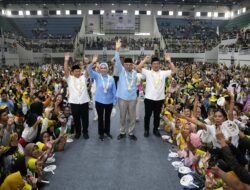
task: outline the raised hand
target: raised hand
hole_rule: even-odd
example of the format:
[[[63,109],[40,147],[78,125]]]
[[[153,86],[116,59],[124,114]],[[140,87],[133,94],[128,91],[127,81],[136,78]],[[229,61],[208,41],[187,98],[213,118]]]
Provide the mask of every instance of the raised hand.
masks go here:
[[[223,173],[221,169],[216,166],[211,168],[211,172],[217,177],[220,177]]]
[[[90,61],[89,58],[84,56],[83,61],[84,64],[89,64]]]
[[[98,60],[98,55],[94,55],[92,59],[92,63],[96,63]]]
[[[223,146],[227,145],[226,144],[226,141],[224,136],[220,128],[217,128],[216,131],[216,137],[219,143]]]
[[[115,47],[116,51],[119,51],[122,45],[121,39],[118,39],[115,44]]]
[[[176,111],[176,107],[172,105],[169,105],[166,107],[168,111],[172,112],[176,117],[180,117],[180,114]]]
[[[143,60],[144,63],[150,62],[151,58],[151,56],[145,56]]]
[[[11,146],[17,146],[18,144],[18,134],[17,133],[13,133],[11,136],[11,141],[10,142]]]
[[[166,53],[165,52],[164,59],[165,57],[165,62],[167,62],[171,63],[171,58],[170,54]]]
[[[64,60],[68,62],[70,57],[70,54],[68,53],[66,53],[64,57]]]
[[[234,97],[234,88],[229,88],[228,91],[229,95],[231,96],[229,97]]]

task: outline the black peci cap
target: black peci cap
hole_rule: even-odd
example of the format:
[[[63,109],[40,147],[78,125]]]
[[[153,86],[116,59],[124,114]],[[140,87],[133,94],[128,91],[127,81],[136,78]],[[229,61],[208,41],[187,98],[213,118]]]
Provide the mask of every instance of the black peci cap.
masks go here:
[[[133,63],[133,62],[132,58],[125,58],[124,61],[124,63]]]
[[[77,63],[75,66],[74,64],[71,68],[72,72],[73,71],[77,69],[81,69],[79,65]]]
[[[151,61],[151,65],[153,62],[160,62],[159,58],[157,57],[152,57]]]

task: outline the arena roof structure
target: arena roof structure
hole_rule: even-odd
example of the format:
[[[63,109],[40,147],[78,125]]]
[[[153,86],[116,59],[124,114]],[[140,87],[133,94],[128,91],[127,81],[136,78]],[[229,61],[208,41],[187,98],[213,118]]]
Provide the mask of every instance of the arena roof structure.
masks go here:
[[[78,3],[85,4],[91,4],[95,3],[102,4],[113,4],[111,3],[118,4],[160,4],[164,5],[169,4],[190,5],[211,5],[226,6],[230,6],[237,5],[243,2],[245,0],[53,0],[55,1],[47,0],[0,0],[3,4],[3,5],[16,4],[53,4],[63,4],[61,3],[70,4],[80,4]]]

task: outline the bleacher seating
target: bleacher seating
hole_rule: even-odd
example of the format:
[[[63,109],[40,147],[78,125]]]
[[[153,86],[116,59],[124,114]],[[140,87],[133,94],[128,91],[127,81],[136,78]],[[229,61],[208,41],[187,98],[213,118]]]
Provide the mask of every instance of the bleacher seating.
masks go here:
[[[250,13],[248,13],[243,15],[242,15],[233,19],[229,21],[225,24],[225,29],[227,30],[231,30],[237,28],[237,29],[245,27],[248,25],[249,25],[250,21]]]
[[[39,39],[50,38],[58,39],[63,38],[70,38],[74,36],[80,29],[82,22],[82,18],[76,17],[63,17],[57,18],[50,17],[46,18],[41,18],[43,19],[37,18],[14,18],[12,19],[21,30],[22,30],[26,37],[30,37]]]
[[[15,31],[15,33],[20,35],[21,33],[21,32],[17,26],[16,27],[15,23],[13,23],[11,19],[6,17],[0,16],[0,24],[1,28],[3,31],[3,32],[7,33],[11,33]]]
[[[189,19],[161,18],[157,18],[157,21],[160,32],[167,38],[173,36],[180,38],[200,37],[204,34],[207,34],[204,36],[209,36],[207,35],[213,36],[216,34],[216,30],[217,26],[221,26],[224,21],[218,20],[199,20]]]
[[[169,18],[157,18],[157,22],[159,30],[164,38],[166,45],[166,49],[171,52],[189,52],[191,53],[198,52],[196,53],[203,52],[206,50],[210,50],[218,44],[217,27],[221,27],[224,21],[220,20],[204,20],[187,18],[183,19]]]

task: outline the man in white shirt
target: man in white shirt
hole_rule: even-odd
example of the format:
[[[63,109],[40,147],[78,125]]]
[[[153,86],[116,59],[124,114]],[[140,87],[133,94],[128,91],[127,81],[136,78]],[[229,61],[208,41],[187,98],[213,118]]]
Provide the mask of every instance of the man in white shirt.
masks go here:
[[[81,127],[82,129],[83,136],[84,140],[89,138],[88,132],[89,120],[89,106],[88,104],[90,100],[89,95],[87,89],[87,84],[86,77],[81,73],[81,69],[79,65],[73,65],[71,69],[72,71],[70,76],[70,72],[68,66],[69,58],[70,58],[69,54],[65,54],[64,67],[64,75],[67,81],[69,90],[69,95],[68,102],[70,103],[73,117],[75,125],[75,138],[79,140],[81,133]]]
[[[147,137],[149,136],[149,132],[150,118],[153,112],[154,114],[154,126],[153,131],[154,135],[158,136],[159,137],[161,136],[158,130],[159,125],[160,121],[160,115],[162,106],[164,102],[165,96],[165,84],[166,78],[172,75],[172,76],[176,74],[176,69],[173,63],[171,63],[171,57],[167,54],[165,54],[165,61],[169,66],[170,70],[160,70],[160,60],[156,57],[152,57],[151,60],[151,64],[152,70],[149,70],[142,68],[144,64],[150,60],[150,56],[146,56],[142,62],[137,66],[137,70],[143,74],[145,76],[146,80],[145,99],[144,104],[145,102],[145,108],[144,129],[145,129],[144,136]]]

